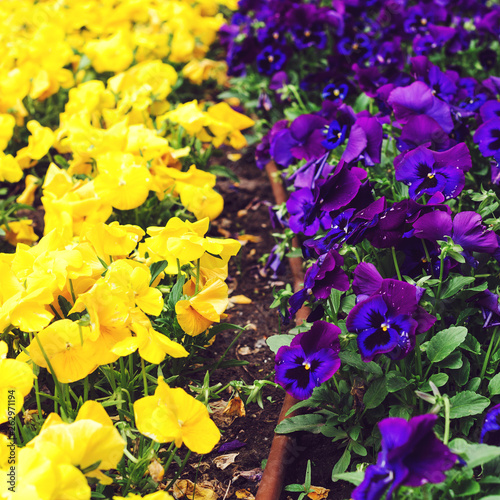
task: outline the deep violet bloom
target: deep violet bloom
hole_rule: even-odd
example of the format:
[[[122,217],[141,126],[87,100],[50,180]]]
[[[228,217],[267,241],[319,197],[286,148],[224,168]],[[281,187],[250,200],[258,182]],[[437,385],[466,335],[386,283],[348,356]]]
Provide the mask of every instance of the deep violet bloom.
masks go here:
[[[331,220],[329,214],[321,210],[319,200],[320,192],[319,188],[310,189],[308,188],[302,188],[292,193],[286,203],[287,209],[290,214],[289,222],[289,226],[295,234],[303,233],[307,236],[311,236],[315,234],[321,226],[325,229],[329,227]]]
[[[387,101],[390,106],[394,109],[395,116],[398,121],[403,124],[407,123],[412,116],[419,115],[426,115],[434,119],[442,128],[447,134],[452,131],[454,126],[449,105],[435,96],[430,88],[423,82],[417,81],[408,86],[395,88],[390,94]]]
[[[493,156],[500,160],[500,118],[494,117],[483,123],[476,131],[474,135],[474,142],[478,144],[479,149],[483,156],[488,157]]]
[[[496,446],[500,446],[500,404],[497,404],[488,411],[485,418],[482,428],[480,438],[480,443],[484,443],[490,445]]]
[[[348,93],[348,87],[346,84],[342,84],[338,85],[333,83],[327,85],[322,92],[322,98],[328,100],[335,101],[339,100],[343,101],[346,97]]]
[[[304,159],[308,160],[319,158],[327,151],[321,143],[324,138],[322,131],[323,127],[329,123],[326,119],[316,115],[310,114],[305,114],[296,118],[292,123],[289,128],[282,130],[275,135],[270,144],[270,153],[274,160],[279,164],[285,167],[289,166],[294,159]]]
[[[256,60],[258,71],[266,75],[270,75],[282,69],[286,62],[287,58],[283,51],[278,48],[270,46],[266,46],[257,56]]]
[[[427,483],[439,483],[445,480],[445,472],[453,467],[458,458],[450,449],[437,438],[433,431],[434,426],[438,417],[432,413],[414,417],[407,421],[403,418],[395,417],[386,418],[378,424],[382,436],[381,451],[378,456],[377,465],[371,465],[367,468],[363,482],[353,491],[352,496],[354,500],[377,500],[382,499],[387,489],[385,498],[389,500],[399,486],[419,487]]]
[[[309,331],[299,333],[292,341],[290,346],[281,346],[276,355],[276,369],[275,382],[284,387],[287,393],[300,400],[307,399],[312,395],[314,388],[331,378],[339,368],[341,363],[338,355],[340,348],[338,337],[341,332],[340,328],[324,321],[315,321]]]
[[[313,296],[317,299],[325,299],[329,297],[332,289],[343,291],[349,290],[349,280],[346,274],[341,268],[344,262],[344,260],[336,250],[331,249],[326,253],[320,255],[316,261],[306,272],[304,278],[304,288],[292,295],[289,300],[290,307],[289,312],[292,317],[295,314],[309,297]]]
[[[380,163],[381,159],[381,150],[383,135],[383,130],[382,125],[377,118],[369,116],[361,116],[356,121],[352,127],[347,145],[342,157],[347,163],[360,159],[364,160],[365,165],[372,166],[376,163]]]
[[[422,145],[430,143],[430,149],[437,151],[441,151],[449,149],[456,143],[441,127],[434,119],[426,115],[417,115],[410,118],[406,124],[402,128],[400,137],[397,140],[397,146],[400,151],[404,152]]]
[[[311,160],[294,172],[287,180],[292,181],[295,189],[306,188],[306,187],[311,189],[315,188],[320,180],[326,178],[331,173],[334,168],[334,166],[327,163],[328,153],[319,158]]]
[[[337,120],[331,122],[326,130],[326,137],[321,143],[326,149],[331,150],[335,149],[342,144],[345,140],[347,133],[347,125],[345,124],[341,125]]]
[[[423,215],[413,222],[413,226],[414,230],[413,235],[419,238],[429,239],[430,241],[445,240],[446,236],[450,236],[455,243],[461,245],[464,251],[462,253],[468,263],[473,267],[478,267],[478,261],[473,257],[472,252],[479,252],[491,254],[495,253],[499,246],[496,234],[482,224],[481,216],[475,212],[471,211],[466,211],[456,214],[452,221],[451,215],[447,212],[441,211],[434,211]]]
[[[472,164],[470,153],[465,143],[460,143],[447,151],[439,152],[432,151],[422,145],[407,153],[395,163],[395,176],[398,181],[403,182],[409,187],[410,197],[415,200],[425,194],[432,195],[438,192],[442,193],[446,199],[455,198],[461,193],[465,183],[465,173],[471,168]]]

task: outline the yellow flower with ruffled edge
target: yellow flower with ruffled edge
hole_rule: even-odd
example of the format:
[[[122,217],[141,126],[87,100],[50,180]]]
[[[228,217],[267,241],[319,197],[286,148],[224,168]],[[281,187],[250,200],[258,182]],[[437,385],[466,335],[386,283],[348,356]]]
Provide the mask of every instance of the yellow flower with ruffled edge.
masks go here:
[[[132,319],[130,327],[136,335],[127,338],[115,344],[110,351],[120,356],[126,356],[138,350],[140,357],[152,364],[159,364],[164,360],[166,355],[176,358],[185,357],[189,355],[185,348],[180,344],[170,339],[166,336],[154,330],[148,318],[142,313],[138,311],[132,311],[131,315]]]
[[[94,182],[95,193],[103,200],[119,210],[128,210],[136,208],[144,203],[148,196],[150,190],[151,176],[148,169],[138,158],[131,154],[116,151],[108,153],[98,157],[97,162],[99,173]]]
[[[254,120],[234,110],[226,102],[222,102],[212,106],[207,109],[207,114],[210,118],[208,125],[209,129],[216,137],[211,140],[216,147],[223,143],[229,144],[236,149],[240,149],[246,145],[247,141],[240,131],[249,128],[255,124]],[[208,139],[199,137],[205,141]]]
[[[11,245],[15,246],[19,243],[30,245],[37,241],[38,237],[35,233],[32,226],[33,222],[31,219],[24,219],[16,221],[11,221],[8,223],[8,227],[5,225],[0,226],[5,232],[5,238]]]
[[[96,468],[86,473],[87,477],[97,478],[103,484],[112,484],[112,479],[105,475],[102,471],[116,468],[123,455],[123,451],[126,444],[101,404],[94,401],[86,401],[80,409],[74,423],[64,423],[58,415],[54,413],[50,414],[44,423],[38,435],[26,445],[26,448],[36,449],[39,444],[51,443],[61,450],[66,457],[65,461],[82,470],[90,468],[98,464]]]
[[[137,428],[141,433],[157,442],[164,443],[174,441],[176,446],[180,447],[184,443],[190,450],[200,454],[205,454],[211,452],[220,439],[220,432],[209,416],[207,408],[199,401],[188,394],[181,388],[172,389],[164,382],[163,377],[158,377],[158,386],[153,396],[148,396],[138,400],[134,404],[134,411]]]
[[[197,99],[192,101],[179,105],[173,110],[157,118],[160,122],[165,119],[167,119],[182,126],[188,134],[195,135],[201,132],[203,128],[209,121],[208,115],[200,109]]]
[[[222,213],[224,206],[224,199],[220,194],[209,186],[204,186],[200,187],[181,183],[176,184],[176,188],[180,195],[181,202],[187,210],[193,213],[198,220],[208,217],[210,220],[214,220]]]
[[[189,299],[178,301],[175,306],[176,313],[179,324],[185,333],[192,336],[198,335],[206,330],[215,322],[220,322],[221,317],[228,305],[228,286],[224,281],[217,279],[213,280],[209,280],[201,291]]]
[[[31,134],[28,140],[28,146],[19,150],[16,155],[16,159],[21,167],[22,169],[30,168],[32,160],[39,160],[45,156],[53,145],[55,141],[55,133],[48,127],[44,127],[35,120],[28,121],[27,127]]]
[[[35,377],[31,369],[26,363],[12,359],[7,359],[8,346],[4,341],[0,341],[0,372],[2,375],[0,379],[0,424],[6,422],[21,410],[24,403],[24,399],[30,392],[33,386],[33,380]]]
[[[46,355],[57,379],[63,383],[70,383],[84,378],[97,368],[95,345],[89,342],[90,328],[67,319],[56,321],[38,333],[31,342],[27,350],[32,361],[39,366],[50,370],[44,355]]]
[[[15,493],[4,498],[11,500],[53,500],[60,499],[83,500],[91,500],[91,489],[85,476],[78,468],[68,463],[68,456],[57,445],[47,442],[40,442],[32,447],[19,448],[16,467],[16,477]],[[7,484],[8,477],[4,472],[3,484]]]
[[[12,137],[14,129],[16,122],[15,118],[10,114],[0,114],[0,151],[4,152],[9,142]]]
[[[30,174],[25,177],[25,189],[21,194],[16,200],[17,204],[18,203],[24,204],[32,206],[34,202],[35,198],[35,193],[42,181],[37,177]]]
[[[132,37],[129,31],[123,29],[106,38],[88,41],[83,49],[83,53],[90,59],[94,68],[98,73],[109,72],[117,73],[125,70],[133,63],[133,54]]]
[[[146,233],[139,226],[131,225],[120,225],[116,220],[109,224],[99,223],[83,229],[80,241],[89,241],[92,245],[98,257],[105,262],[109,264],[111,261],[110,256],[127,256],[135,249],[138,243]]]
[[[15,183],[21,180],[23,176],[23,172],[21,167],[16,159],[10,154],[6,155],[2,152],[0,152],[0,181],[3,182]]]
[[[158,136],[156,131],[147,128],[142,124],[128,126],[127,142],[125,151],[141,157],[148,161],[162,156],[171,150],[168,142],[165,138]]]

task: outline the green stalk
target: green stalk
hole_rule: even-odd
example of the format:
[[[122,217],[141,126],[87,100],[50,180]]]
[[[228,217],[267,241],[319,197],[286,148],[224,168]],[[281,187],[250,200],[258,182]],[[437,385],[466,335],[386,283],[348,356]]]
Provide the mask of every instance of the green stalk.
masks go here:
[[[175,441],[172,441],[168,449],[167,448],[167,453],[169,453],[170,454],[165,465],[164,470],[164,475],[166,475],[169,469],[171,463],[175,456],[178,449],[175,445]]]
[[[449,440],[450,426],[450,404],[449,400],[447,396],[446,396],[442,399],[444,399],[445,419],[445,426],[443,440],[443,444],[447,445]]]
[[[196,263],[196,278],[195,291],[195,295],[197,294],[199,290],[200,278],[200,259],[198,259]]]
[[[191,454],[191,450],[188,450],[184,459],[180,466],[179,470],[175,476],[170,482],[167,487],[166,490],[167,491],[172,487],[174,483],[180,476]]]
[[[148,389],[146,373],[144,360],[141,356],[141,367],[142,375],[144,386],[144,395],[147,396],[148,396]]]
[[[402,281],[402,277],[400,272],[396,256],[395,248],[393,247],[391,247],[391,251],[395,267],[398,278],[398,280]]]
[[[489,361],[493,348],[494,341],[497,333],[498,327],[495,327],[491,338],[490,341],[482,367],[480,374],[480,379],[483,380]]]

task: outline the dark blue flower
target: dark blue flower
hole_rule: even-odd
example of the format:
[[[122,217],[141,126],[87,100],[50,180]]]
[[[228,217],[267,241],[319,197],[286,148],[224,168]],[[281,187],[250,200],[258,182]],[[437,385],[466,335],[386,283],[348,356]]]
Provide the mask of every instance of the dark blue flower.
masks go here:
[[[321,142],[324,147],[330,150],[335,149],[342,144],[345,140],[347,132],[347,124],[340,125],[338,121],[334,120],[329,125],[326,129],[326,139]]]
[[[257,56],[256,61],[259,72],[266,75],[270,75],[282,69],[286,62],[287,58],[285,54],[279,49],[271,46],[266,46]]]
[[[485,418],[482,428],[480,438],[480,443],[484,443],[489,445],[500,446],[500,404],[497,404],[488,411]]]
[[[471,156],[465,143],[461,143],[447,151],[441,152],[433,152],[422,145],[400,157],[395,163],[395,173],[396,179],[408,185],[411,198],[415,200],[425,194],[431,195],[440,192],[448,199],[457,197],[463,189],[465,181],[465,174],[472,166]]]
[[[371,465],[367,468],[363,482],[353,491],[352,496],[354,500],[380,500],[387,489],[386,500],[390,499],[399,486],[419,487],[427,483],[439,483],[445,480],[445,472],[453,467],[458,458],[450,449],[437,438],[433,431],[434,426],[438,417],[432,413],[411,418],[408,422],[402,418],[387,418],[378,423],[382,438],[382,449],[378,456],[377,465]]]
[[[346,97],[348,93],[348,85],[344,84],[337,85],[332,83],[327,85],[322,92],[322,98],[327,99],[333,101],[341,100],[343,101]]]
[[[299,333],[292,341],[290,346],[281,346],[276,355],[276,369],[275,382],[284,387],[287,392],[297,399],[302,400],[309,398],[315,388],[332,377],[339,368],[341,363],[338,355],[340,348],[338,337],[341,332],[340,328],[324,321],[316,321],[309,331]]]
[[[495,156],[496,158],[500,153],[500,118],[495,117],[483,123],[476,131],[474,135],[474,142],[478,144],[479,149],[485,157]]]

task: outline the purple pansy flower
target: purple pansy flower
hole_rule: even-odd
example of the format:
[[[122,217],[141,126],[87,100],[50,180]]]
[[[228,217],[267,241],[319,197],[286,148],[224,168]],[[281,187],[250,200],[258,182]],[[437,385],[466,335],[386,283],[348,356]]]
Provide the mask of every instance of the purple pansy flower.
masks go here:
[[[482,428],[480,438],[480,443],[484,443],[489,445],[500,446],[500,404],[497,404],[488,411],[485,418]]]
[[[331,222],[331,218],[327,213],[320,210],[319,197],[321,191],[316,187],[312,189],[304,188],[292,192],[286,204],[288,212],[290,213],[289,226],[296,234],[303,233],[307,236],[313,235],[317,232],[321,225],[326,229]]]
[[[286,62],[287,58],[283,51],[276,47],[270,46],[266,46],[257,56],[256,60],[258,71],[264,74],[270,75],[282,69]]]
[[[479,293],[468,299],[468,302],[474,302],[476,306],[480,307],[484,321],[483,328],[498,326],[500,325],[500,315],[499,296],[487,289]]]
[[[384,419],[378,424],[382,437],[382,449],[378,456],[377,465],[371,465],[367,468],[363,482],[352,492],[353,500],[378,500],[382,498],[387,489],[385,498],[390,499],[399,486],[419,487],[427,483],[439,483],[445,480],[445,472],[453,467],[458,458],[450,449],[437,438],[432,430],[438,418],[434,413],[414,417],[407,421],[402,418],[393,417]]]
[[[340,328],[324,321],[316,321],[309,331],[299,333],[292,341],[290,346],[281,346],[276,355],[276,369],[275,382],[284,387],[287,393],[300,400],[307,399],[312,395],[314,388],[331,378],[340,367],[341,362],[339,357],[340,345],[338,337],[341,332]]]
[[[426,115],[434,119],[442,128],[448,134],[452,131],[454,126],[449,105],[435,96],[430,88],[423,82],[417,81],[408,86],[395,88],[390,94],[388,99],[388,103],[394,110],[395,116],[398,121],[403,124],[407,123],[412,116],[419,115]]]
[[[295,314],[309,297],[313,296],[317,299],[325,299],[329,297],[332,289],[334,288],[341,291],[345,291],[349,289],[349,280],[346,274],[341,268],[344,262],[343,258],[336,250],[333,249],[319,256],[317,260],[306,272],[304,279],[304,288],[291,296],[289,300],[290,306],[289,312],[292,317]]]
[[[480,152],[486,157],[494,156],[499,160],[500,148],[500,118],[494,117],[482,124],[476,131],[474,135],[474,142],[478,144]]]
[[[330,150],[334,150],[344,142],[347,134],[347,124],[341,125],[336,119],[330,123],[326,129],[326,137],[321,143],[326,149]]]
[[[499,245],[496,234],[482,225],[481,216],[475,212],[471,211],[466,211],[456,214],[453,220],[448,212],[440,211],[434,211],[425,214],[418,218],[413,224],[414,231],[413,235],[419,238],[428,239],[432,241],[445,240],[446,236],[450,236],[455,243],[461,245],[464,250],[462,254],[470,265],[474,267],[478,267],[478,263],[472,255],[472,252],[481,252],[490,254],[494,254]]]
[[[322,98],[333,101],[339,101],[337,100],[343,101],[346,97],[348,93],[348,85],[344,84],[337,85],[332,83],[327,85],[322,92]]]
[[[438,192],[442,193],[446,199],[457,197],[463,189],[465,181],[465,174],[472,166],[471,156],[465,143],[460,143],[447,151],[439,152],[431,151],[422,145],[395,160],[395,175],[397,180],[406,184],[409,188],[410,197],[415,200],[425,194],[433,195]]]
[[[363,159],[366,166],[372,166],[376,163],[380,163],[381,157],[381,150],[383,135],[383,130],[382,125],[377,118],[369,116],[360,116],[353,125],[349,135],[347,146],[341,158],[348,163],[358,159]]]
[[[348,330],[358,334],[357,342],[363,361],[370,361],[378,354],[384,353],[393,359],[400,359],[404,357],[414,348],[415,340],[415,335],[427,331],[437,319],[425,311],[418,303],[424,291],[419,287],[393,279],[383,279],[378,272],[373,264],[361,263],[356,269],[354,275],[353,288],[358,295],[359,301],[349,314],[346,323]]]

